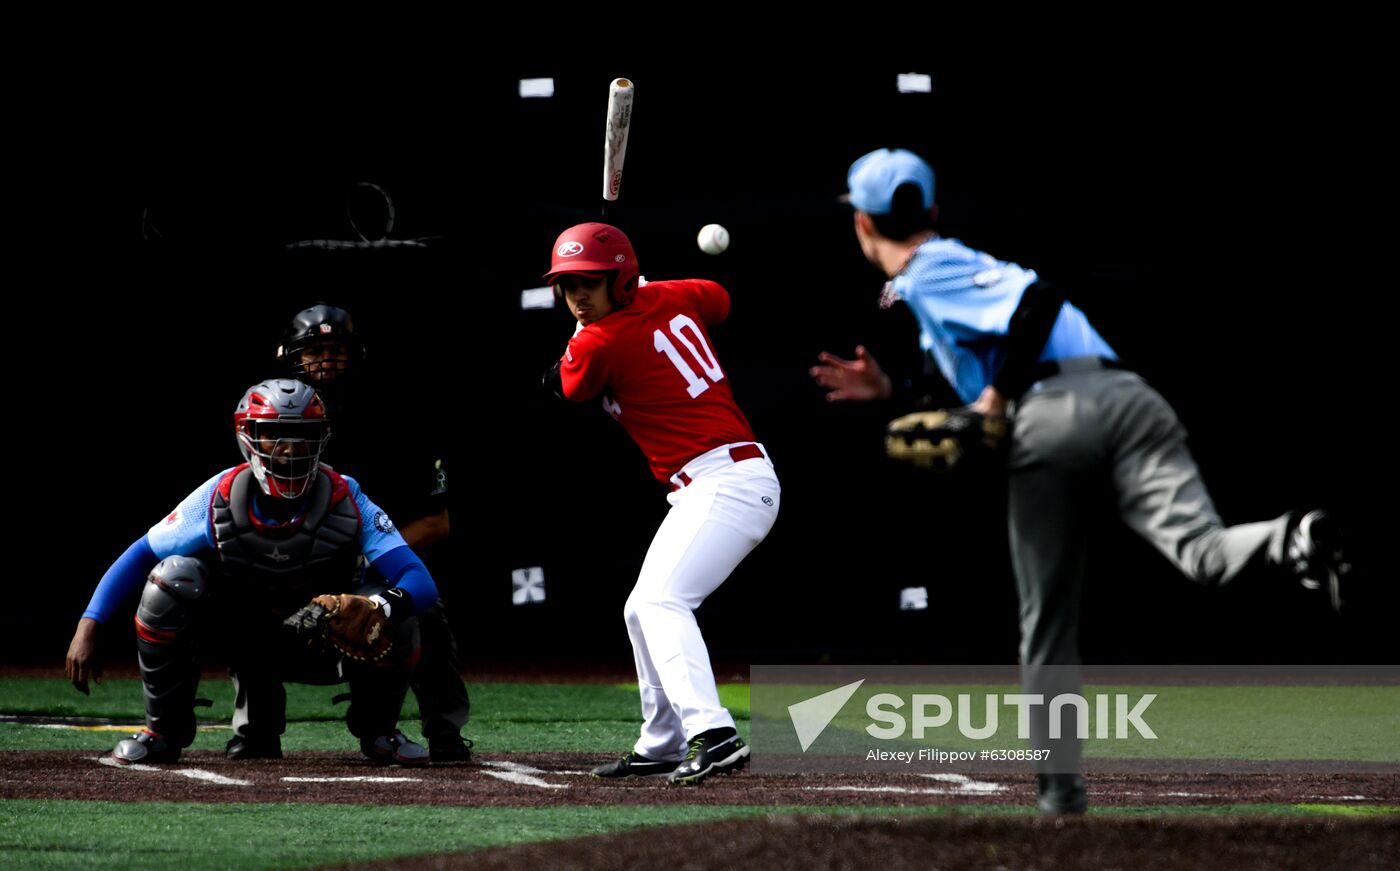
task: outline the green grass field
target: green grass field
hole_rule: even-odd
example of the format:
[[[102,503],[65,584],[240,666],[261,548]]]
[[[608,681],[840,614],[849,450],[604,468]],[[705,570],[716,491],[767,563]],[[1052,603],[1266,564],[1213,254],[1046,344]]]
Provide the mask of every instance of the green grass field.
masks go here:
[[[486,683],[471,686],[473,714],[467,734],[490,752],[565,751],[620,753],[633,745],[640,719],[636,686]],[[141,684],[137,679],[109,680],[93,688],[91,697],[80,696],[66,681],[0,677],[0,714],[114,718],[138,726],[144,722]],[[345,706],[332,706],[329,699],[349,687],[288,684],[288,730],[282,742],[285,750],[342,749],[356,746],[343,725]],[[118,740],[108,732],[85,732],[12,725],[0,728],[0,751],[32,748],[109,750]],[[229,681],[205,678],[198,692],[214,706],[196,711],[201,721],[230,721],[234,696]],[[745,729],[749,709],[747,684],[720,686],[721,700]],[[193,749],[222,748],[230,733],[217,729],[199,734]],[[401,718],[405,733],[416,739],[417,708],[410,694]]]
[[[183,805],[159,803],[124,805],[107,802],[17,800],[1,804],[7,824],[0,834],[0,866],[18,869],[270,869],[454,852],[535,841],[570,838],[666,824],[795,813],[872,814],[870,807],[793,807],[735,806],[496,808],[330,805],[209,804]],[[1113,816],[1151,814],[1265,815],[1328,814],[1362,815],[1393,814],[1389,809],[1257,804],[1202,807],[1105,808],[1094,813]],[[942,815],[968,812],[948,807],[891,807],[878,810],[881,815]],[[978,808],[977,813],[1030,817],[1035,812],[1028,806],[991,805]]]
[[[319,804],[127,803],[68,800],[9,800],[0,803],[0,866],[11,868],[279,868],[457,851],[540,840],[566,838],[681,822],[780,813],[942,814],[961,813],[1030,815],[1032,807],[1006,804],[966,807],[791,807],[721,805],[466,807]],[[474,716],[466,732],[485,753],[584,751],[605,758],[632,745],[639,719],[635,686],[486,683],[471,685]],[[85,698],[60,679],[0,678],[0,714],[112,718],[135,725],[141,722],[141,689],[136,680],[110,680]],[[289,685],[289,727],[283,746],[288,750],[352,750],[354,745],[329,698],[341,688]],[[111,731],[64,730],[0,722],[0,751],[59,749],[109,750],[121,736]],[[1396,699],[1372,687],[1331,689],[1306,697],[1307,704],[1341,718],[1378,720],[1377,729],[1395,728]],[[1170,807],[1095,809],[1100,814],[1366,814],[1394,812],[1394,808],[1259,804],[1184,808]],[[1192,710],[1205,721],[1214,702],[1209,688],[1197,688],[1170,707],[1173,728],[1205,728],[1209,723],[1191,724]],[[213,708],[201,710],[201,719],[227,722],[233,700],[227,680],[206,680],[199,693],[214,700]],[[748,733],[749,686],[724,685],[720,696]],[[1280,701],[1257,687],[1258,693],[1234,693],[1230,703],[1269,710]],[[194,749],[220,749],[230,732],[216,726],[201,732]],[[1355,748],[1332,746],[1332,758],[1371,758],[1369,732]],[[1242,735],[1230,745],[1245,758],[1262,758],[1269,748]],[[405,731],[414,736],[415,709],[404,712]],[[1395,759],[1400,742],[1391,742],[1389,759]]]

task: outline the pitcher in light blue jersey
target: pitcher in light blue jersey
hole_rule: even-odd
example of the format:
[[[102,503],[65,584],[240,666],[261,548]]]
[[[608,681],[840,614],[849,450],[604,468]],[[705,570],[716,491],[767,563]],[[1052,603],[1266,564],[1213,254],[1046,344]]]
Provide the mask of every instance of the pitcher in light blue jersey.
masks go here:
[[[850,168],[847,181],[856,237],[866,258],[889,279],[880,304],[904,300],[919,321],[921,345],[945,380],[974,412],[1009,417],[1012,439],[1006,459],[1010,543],[1021,612],[1020,656],[1026,692],[1051,696],[1078,691],[1078,680],[1055,666],[1076,665],[1079,612],[1093,499],[1110,485],[1120,517],[1189,577],[1205,585],[1223,585],[1251,566],[1281,567],[1310,587],[1328,587],[1333,607],[1340,611],[1342,582],[1348,571],[1335,521],[1322,511],[1293,512],[1265,521],[1226,527],[1217,513],[1186,443],[1186,433],[1169,404],[1139,376],[1128,370],[1084,314],[1034,272],[937,235],[933,169],[912,151],[881,149],[861,157]],[[1037,765],[1040,809],[1049,813],[1080,813],[1088,806],[1076,738],[1049,738],[1046,706],[1032,714],[1032,746],[1052,751],[1047,761]],[[834,402],[899,398],[901,391],[865,348],[859,346],[854,360],[823,353],[810,373]],[[1075,735],[1069,707],[1057,735]]]

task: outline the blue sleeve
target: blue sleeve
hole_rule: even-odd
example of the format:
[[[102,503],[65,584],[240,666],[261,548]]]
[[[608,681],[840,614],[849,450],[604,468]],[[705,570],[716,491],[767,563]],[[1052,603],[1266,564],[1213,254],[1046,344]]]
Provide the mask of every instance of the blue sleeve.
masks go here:
[[[436,603],[438,596],[437,588],[428,570],[416,554],[408,546],[404,545],[387,552],[371,562],[372,566],[384,576],[392,587],[397,587],[405,591],[412,597],[415,615],[421,614]]]
[[[94,619],[101,623],[107,623],[120,606],[141,587],[149,573],[159,560],[152,549],[147,537],[143,535],[116,560],[103,576],[82,616]]]
[[[371,564],[385,554],[400,547],[406,547],[406,543],[385,511],[370,500],[362,491],[357,481],[349,476],[342,476],[346,482],[361,517],[361,526],[359,540],[360,551]]]
[[[189,555],[201,550],[214,547],[213,530],[209,518],[210,504],[214,490],[229,470],[225,470],[210,478],[182,500],[172,512],[147,532],[147,539],[152,550],[159,558],[175,555]]]

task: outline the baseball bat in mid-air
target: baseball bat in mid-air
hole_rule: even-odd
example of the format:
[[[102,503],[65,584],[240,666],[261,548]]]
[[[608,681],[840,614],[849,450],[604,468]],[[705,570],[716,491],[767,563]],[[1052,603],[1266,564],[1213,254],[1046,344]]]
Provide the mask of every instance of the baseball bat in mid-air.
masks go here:
[[[603,190],[604,205],[618,199],[630,125],[635,85],[628,79],[618,78],[611,83],[609,96],[605,137],[604,183]]]

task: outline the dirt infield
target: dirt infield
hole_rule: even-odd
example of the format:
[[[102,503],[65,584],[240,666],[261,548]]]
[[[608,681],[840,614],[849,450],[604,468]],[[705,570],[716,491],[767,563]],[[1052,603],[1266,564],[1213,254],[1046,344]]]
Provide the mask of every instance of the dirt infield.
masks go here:
[[[282,760],[229,761],[216,751],[189,752],[178,765],[118,766],[103,754],[90,751],[0,752],[0,798],[25,798],[205,802],[309,802],[531,807],[558,805],[789,805],[926,806],[1031,805],[1035,796],[1030,776],[970,777],[958,774],[757,776],[749,772],[711,779],[697,788],[670,787],[661,779],[599,780],[588,776],[589,767],[603,760],[596,755],[572,753],[484,754],[471,764],[414,769],[382,768],[350,753],[295,753]],[[1262,773],[1233,775],[1105,774],[1090,778],[1090,799],[1095,806],[1218,805],[1242,803],[1400,805],[1400,776],[1393,774],[1334,774]]]
[[[1099,867],[1240,869],[1345,867],[1349,869],[1390,868],[1400,849],[1400,815],[1337,817],[1186,816],[1049,818],[1032,815],[986,817],[954,812],[949,816],[893,818],[773,814],[354,866],[379,869],[472,869],[546,867],[557,869],[678,868],[1048,868]],[[983,806],[1033,806],[1034,790],[1029,776],[973,778],[956,774],[757,776],[748,771],[688,788],[667,786],[662,779],[602,781],[587,775],[600,758],[589,753],[484,754],[472,764],[411,769],[379,767],[350,753],[296,753],[283,760],[229,761],[216,751],[192,751],[179,765],[119,766],[104,754],[91,751],[0,752],[0,797],[137,801],[390,804],[495,807],[640,805],[859,806],[876,813],[880,808],[939,806],[973,811]],[[1094,807],[1213,806],[1252,803],[1400,806],[1400,776],[1393,774],[1306,775],[1293,772],[1224,775],[1102,774],[1089,780]]]

